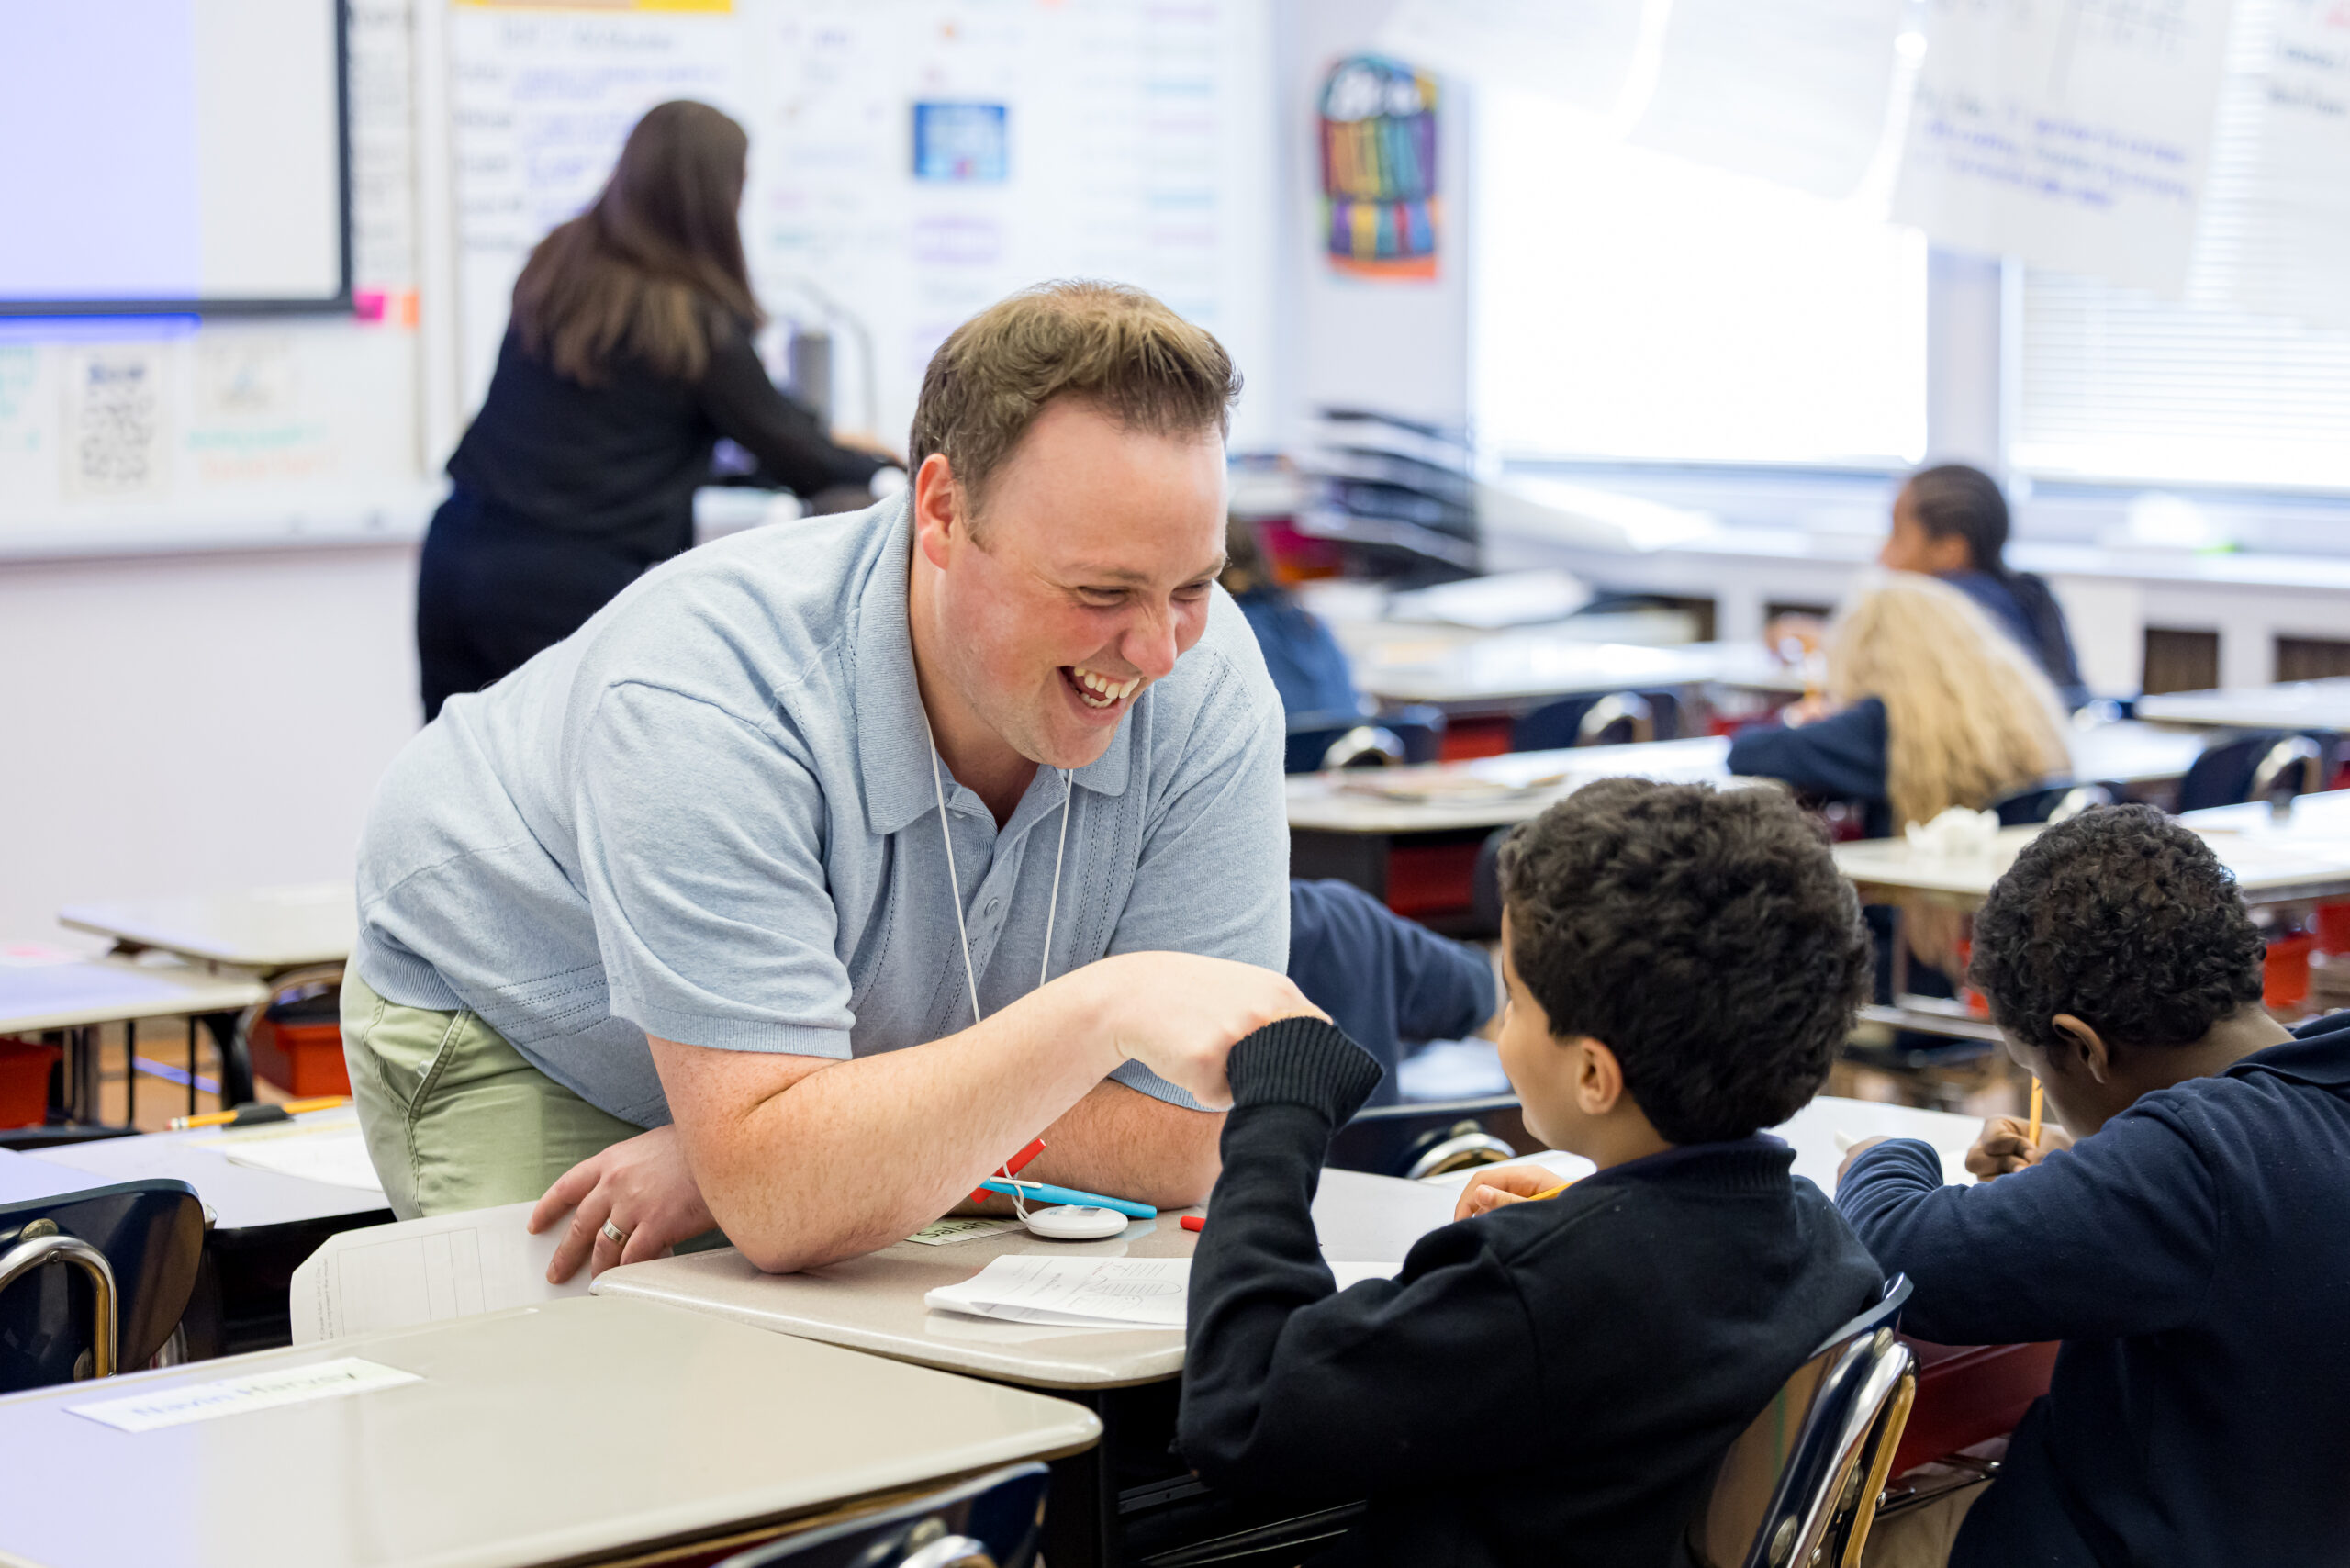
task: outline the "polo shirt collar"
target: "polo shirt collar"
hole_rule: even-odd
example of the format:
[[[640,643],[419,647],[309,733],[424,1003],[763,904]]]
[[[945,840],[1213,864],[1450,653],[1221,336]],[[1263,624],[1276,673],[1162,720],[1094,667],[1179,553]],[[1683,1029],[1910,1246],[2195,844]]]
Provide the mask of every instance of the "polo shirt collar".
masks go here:
[[[900,832],[936,807],[936,795],[931,774],[932,755],[914,669],[908,606],[912,535],[910,489],[875,510],[875,524],[889,531],[878,559],[862,588],[848,638],[850,694],[867,828],[880,837]],[[1073,773],[1073,783],[1101,796],[1121,796],[1127,786],[1136,713],[1150,698],[1146,690],[1114,734],[1112,744],[1099,759]]]

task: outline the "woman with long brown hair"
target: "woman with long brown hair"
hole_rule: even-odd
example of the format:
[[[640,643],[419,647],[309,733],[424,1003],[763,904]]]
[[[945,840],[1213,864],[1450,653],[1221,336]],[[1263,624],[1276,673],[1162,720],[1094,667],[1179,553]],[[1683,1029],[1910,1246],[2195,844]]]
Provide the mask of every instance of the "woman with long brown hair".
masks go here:
[[[722,435],[749,451],[766,478],[806,496],[842,485],[864,488],[887,457],[834,443],[815,417],[772,386],[751,343],[764,318],[750,286],[737,218],[746,172],[747,137],[738,123],[707,105],[680,100],[653,107],[632,130],[610,178],[594,204],[540,241],[515,285],[510,323],[482,408],[447,465],[453,490],[435,516],[424,547],[418,598],[418,642],[427,722],[450,696],[482,689],[573,632],[645,569],[692,544],[692,491],[710,477],[713,446]]]

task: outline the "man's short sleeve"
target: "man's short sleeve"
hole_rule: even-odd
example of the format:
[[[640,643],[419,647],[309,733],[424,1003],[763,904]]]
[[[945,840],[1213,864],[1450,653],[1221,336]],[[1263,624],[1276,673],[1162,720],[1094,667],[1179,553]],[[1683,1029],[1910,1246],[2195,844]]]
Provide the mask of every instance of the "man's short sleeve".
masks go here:
[[[851,981],[836,952],[837,918],[824,873],[825,801],[812,775],[784,736],[700,700],[647,685],[623,682],[606,690],[591,716],[577,756],[576,811],[582,880],[609,985],[610,1012],[657,1036],[694,1046],[849,1058]]]

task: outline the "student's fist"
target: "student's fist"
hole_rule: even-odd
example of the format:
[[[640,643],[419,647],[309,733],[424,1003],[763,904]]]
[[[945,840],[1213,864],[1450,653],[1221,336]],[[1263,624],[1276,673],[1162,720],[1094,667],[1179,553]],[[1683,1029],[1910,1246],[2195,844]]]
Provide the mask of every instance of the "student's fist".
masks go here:
[[[1981,1135],[1965,1155],[1966,1170],[1982,1181],[2024,1169],[2042,1160],[2047,1154],[2071,1146],[2072,1138],[2060,1127],[2043,1121],[2038,1146],[2029,1141],[2029,1125],[2024,1119],[2012,1116],[1995,1116],[1986,1120]]]
[[[1543,1166],[1529,1165],[1500,1165],[1478,1170],[1464,1187],[1456,1204],[1455,1221],[1469,1219],[1509,1204],[1527,1201],[1561,1184],[1561,1178]]]

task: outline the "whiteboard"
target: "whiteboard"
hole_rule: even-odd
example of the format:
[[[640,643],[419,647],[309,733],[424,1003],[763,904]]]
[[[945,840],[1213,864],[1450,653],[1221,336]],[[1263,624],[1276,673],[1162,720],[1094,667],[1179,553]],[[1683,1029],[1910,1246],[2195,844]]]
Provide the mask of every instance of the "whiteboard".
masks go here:
[[[446,11],[462,407],[477,407],[505,328],[511,286],[532,243],[594,199],[633,120],[657,101],[691,96],[727,110],[751,133],[751,162],[743,216],[747,257],[759,297],[783,326],[824,324],[834,307],[834,419],[845,428],[871,421],[892,446],[903,443],[924,364],[953,326],[1016,288],[1056,276],[1103,277],[1139,285],[1216,334],[1261,389],[1236,412],[1234,446],[1270,444],[1275,146],[1271,0],[1195,0],[1175,6],[1122,0],[742,0],[686,9],[565,11],[464,1]],[[1004,140],[1002,178],[924,179],[915,175],[915,118],[920,105],[1000,110]],[[871,343],[872,382],[867,385],[858,329]]]
[[[440,489],[426,475],[419,420],[420,345],[413,165],[411,0],[348,0],[353,284],[363,318],[157,318],[0,320],[0,559],[410,538],[420,534]]]

